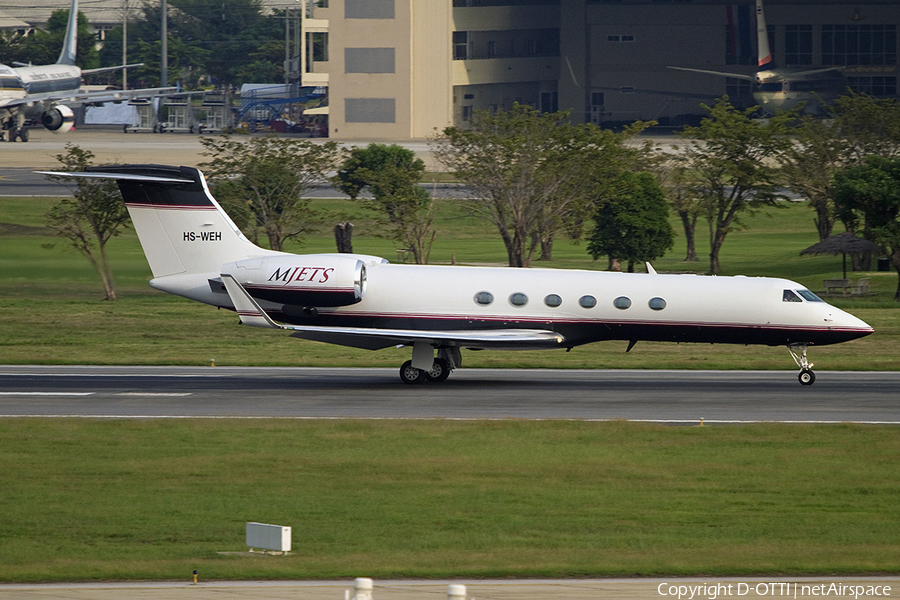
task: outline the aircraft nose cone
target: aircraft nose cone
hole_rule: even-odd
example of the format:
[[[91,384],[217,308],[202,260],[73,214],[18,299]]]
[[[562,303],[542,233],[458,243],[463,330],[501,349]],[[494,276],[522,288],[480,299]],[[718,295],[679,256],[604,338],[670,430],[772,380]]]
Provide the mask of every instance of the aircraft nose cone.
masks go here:
[[[874,328],[859,318],[846,312],[839,310],[835,310],[829,317],[831,320],[830,324],[833,328],[847,333],[849,337],[846,339],[855,339],[869,335],[874,332]]]

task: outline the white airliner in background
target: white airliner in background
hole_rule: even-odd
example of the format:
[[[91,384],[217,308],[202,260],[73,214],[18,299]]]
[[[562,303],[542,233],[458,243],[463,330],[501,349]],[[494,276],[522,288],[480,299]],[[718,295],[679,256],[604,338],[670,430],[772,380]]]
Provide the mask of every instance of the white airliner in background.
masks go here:
[[[293,254],[262,249],[248,240],[210,194],[205,178],[196,168],[152,165],[117,165],[90,168],[83,172],[46,174],[117,180],[153,274],[151,287],[211,305],[237,311],[243,324],[289,331],[295,337],[367,349],[409,345],[413,357],[399,369],[403,382],[442,381],[461,364],[461,349],[566,349],[600,340],[627,340],[629,350],[638,341],[654,341],[786,345],[800,368],[799,381],[808,386],[816,379],[806,356],[807,346],[841,343],[871,334],[874,329],[861,320],[826,303],[799,284],[785,279],[655,274],[634,274],[577,270],[493,268],[485,267],[392,265],[380,257],[354,254]]]
[[[0,140],[2,140],[3,130],[7,131],[9,141],[29,141],[26,120],[39,121],[45,128],[56,133],[64,133],[70,131],[74,125],[74,114],[68,104],[97,103],[149,97],[177,91],[177,88],[156,88],[121,91],[104,91],[79,92],[82,82],[82,75],[122,69],[141,65],[130,65],[84,70],[75,65],[77,40],[77,28],[78,0],[72,0],[63,47],[58,60],[54,65],[22,66],[12,67],[0,64]]]
[[[839,69],[831,67],[806,70],[794,68],[777,68],[769,47],[769,41],[762,0],[756,0],[758,71],[755,75],[670,66],[671,69],[735,78],[753,82],[753,98],[766,111],[773,114],[776,109],[788,110],[804,102],[806,112],[818,113],[823,102],[829,103],[847,91],[847,81]]]

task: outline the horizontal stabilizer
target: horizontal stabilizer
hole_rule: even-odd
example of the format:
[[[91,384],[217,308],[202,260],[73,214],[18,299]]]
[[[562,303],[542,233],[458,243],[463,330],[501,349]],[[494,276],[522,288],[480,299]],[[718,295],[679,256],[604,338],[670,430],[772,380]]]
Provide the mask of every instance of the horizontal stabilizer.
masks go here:
[[[98,172],[83,172],[35,171],[35,173],[61,177],[97,179],[109,179],[141,182],[150,183],[169,183],[176,184],[193,183],[193,179],[170,177],[155,176],[130,173]]]

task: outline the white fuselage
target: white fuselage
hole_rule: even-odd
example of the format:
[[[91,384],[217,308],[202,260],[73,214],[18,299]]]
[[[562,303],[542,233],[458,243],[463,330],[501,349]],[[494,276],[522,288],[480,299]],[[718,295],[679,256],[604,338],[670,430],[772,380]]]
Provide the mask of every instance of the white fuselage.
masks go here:
[[[566,347],[607,339],[761,344],[778,345],[797,343],[824,344],[836,343],[871,333],[871,327],[853,316],[822,301],[801,299],[798,290],[812,297],[801,285],[785,279],[683,275],[636,274],[575,270],[445,266],[394,265],[372,261],[367,264],[367,288],[361,301],[347,306],[317,308],[315,316],[307,317],[277,301],[260,302],[275,319],[294,324],[363,327],[400,327],[414,329],[473,329],[520,328],[547,329],[564,334]],[[199,276],[181,275],[153,279],[152,287],[218,306],[233,308],[228,294],[213,292],[208,282],[220,274],[211,272]],[[793,301],[784,301],[785,290],[791,290]]]

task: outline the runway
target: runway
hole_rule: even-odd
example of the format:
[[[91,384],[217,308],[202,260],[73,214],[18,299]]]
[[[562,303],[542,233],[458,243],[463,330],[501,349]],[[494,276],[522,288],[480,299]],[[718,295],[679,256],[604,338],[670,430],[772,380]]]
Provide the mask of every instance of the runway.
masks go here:
[[[793,371],[682,371],[459,369],[444,384],[403,385],[394,369],[209,367],[0,366],[0,417],[218,418],[542,419],[635,420],[679,424],[774,421],[805,423],[859,422],[900,424],[900,404],[897,400],[900,372],[819,372],[814,386],[800,386]]]

